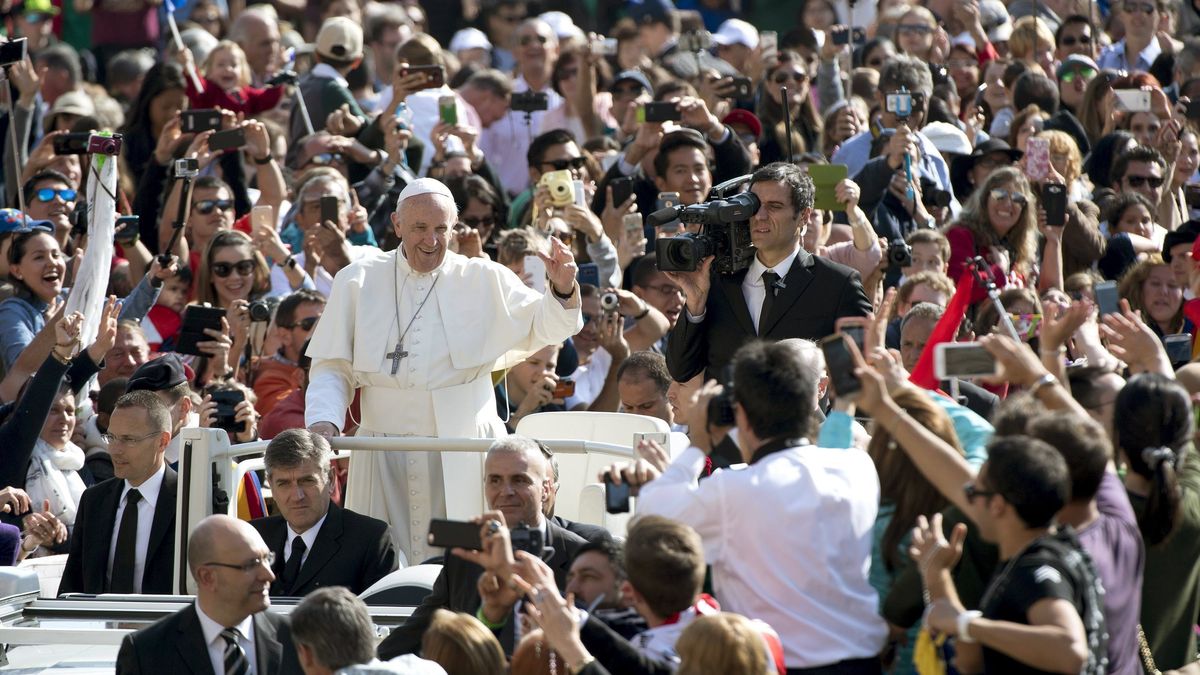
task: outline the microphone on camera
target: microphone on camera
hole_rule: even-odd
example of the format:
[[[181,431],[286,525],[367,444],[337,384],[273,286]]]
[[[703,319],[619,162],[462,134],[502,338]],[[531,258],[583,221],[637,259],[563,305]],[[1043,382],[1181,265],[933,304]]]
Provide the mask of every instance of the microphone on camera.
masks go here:
[[[658,227],[670,223],[678,218],[683,206],[672,206],[661,209],[650,214],[647,218],[647,222],[653,227]]]

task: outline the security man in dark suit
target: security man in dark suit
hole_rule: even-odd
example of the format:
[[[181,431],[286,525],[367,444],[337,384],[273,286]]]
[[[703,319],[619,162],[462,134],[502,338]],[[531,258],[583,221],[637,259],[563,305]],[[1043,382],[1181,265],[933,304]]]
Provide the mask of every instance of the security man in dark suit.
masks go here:
[[[88,488],[81,497],[67,561],[59,589],[59,593],[133,593],[170,594],[175,592],[172,583],[175,518],[177,495],[177,473],[165,464],[164,452],[171,439],[171,417],[166,405],[151,391],[134,391],[119,398],[111,415],[106,436],[115,477]]]
[[[567,573],[577,550],[586,543],[583,538],[556,525],[544,516],[542,509],[549,495],[553,478],[549,464],[534,440],[518,435],[497,440],[488,450],[484,464],[484,488],[488,508],[503,514],[504,522],[511,528],[522,524],[542,532],[544,547],[553,550],[542,556],[554,573],[559,589],[565,587]],[[378,646],[379,658],[388,660],[400,655],[419,651],[423,634],[437,609],[447,609],[471,614],[500,634],[501,644],[511,653],[514,620],[511,606],[497,607],[483,603],[477,586],[484,569],[479,565],[454,555],[448,555],[432,590],[403,626],[396,629]],[[480,552],[464,552],[469,557],[479,560]]]
[[[814,206],[814,185],[809,175],[793,164],[772,163],[754,172],[749,187],[762,204],[750,220],[750,234],[757,253],[749,268],[733,274],[718,274],[712,270],[713,257],[706,258],[699,269],[691,272],[667,272],[667,276],[684,290],[687,307],[668,337],[667,364],[673,379],[685,383],[704,371],[707,379],[721,379],[722,371],[739,347],[757,337],[773,341],[789,338],[819,339],[835,332],[835,320],[846,316],[865,316],[871,309],[857,271],[810,254],[801,247],[801,238]]]
[[[332,451],[326,439],[305,429],[290,429],[276,436],[269,444],[264,455],[266,473],[279,514],[250,521],[274,553],[276,581],[271,585],[271,595],[300,597],[322,586],[344,586],[357,595],[397,568],[397,557],[387,523],[342,508],[331,502],[332,478]]]
[[[274,576],[271,567],[274,555],[249,523],[218,513],[203,519],[189,537],[187,553],[188,565],[197,585],[196,602],[124,638],[117,657],[116,675],[131,675],[171,673],[201,675],[289,675],[302,672],[291,637],[287,618],[267,611],[270,605],[268,590]]]

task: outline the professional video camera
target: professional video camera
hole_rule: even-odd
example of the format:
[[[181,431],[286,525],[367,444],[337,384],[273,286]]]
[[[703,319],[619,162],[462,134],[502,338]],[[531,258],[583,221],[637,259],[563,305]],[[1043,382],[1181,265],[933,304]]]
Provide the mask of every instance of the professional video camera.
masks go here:
[[[716,256],[713,265],[718,273],[731,274],[749,267],[756,255],[751,239],[749,221],[762,205],[759,199],[753,192],[745,192],[725,199],[716,199],[690,206],[674,206],[651,213],[647,220],[655,227],[677,219],[685,225],[698,223],[701,227],[698,234],[690,233],[668,238],[661,238],[656,241],[657,270],[665,272],[695,271],[705,257]]]

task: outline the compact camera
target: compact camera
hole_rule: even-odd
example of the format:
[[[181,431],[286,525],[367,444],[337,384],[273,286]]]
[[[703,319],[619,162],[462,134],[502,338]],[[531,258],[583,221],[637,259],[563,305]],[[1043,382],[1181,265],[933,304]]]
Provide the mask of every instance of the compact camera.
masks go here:
[[[110,136],[105,136],[94,134],[88,138],[87,152],[91,154],[114,155],[118,155],[121,151],[123,139],[122,135],[118,134],[114,134]]]
[[[566,207],[575,202],[574,178],[572,173],[568,170],[546,172],[538,182],[538,186],[544,186],[548,188],[552,204],[556,207]]]
[[[888,245],[887,256],[889,266],[896,267],[905,267],[913,265],[911,246],[903,240],[895,240]]]

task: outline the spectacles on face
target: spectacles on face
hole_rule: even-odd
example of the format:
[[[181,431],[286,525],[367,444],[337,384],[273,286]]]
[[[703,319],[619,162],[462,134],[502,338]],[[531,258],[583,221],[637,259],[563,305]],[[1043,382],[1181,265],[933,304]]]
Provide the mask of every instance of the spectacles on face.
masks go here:
[[[338,152],[332,153],[320,153],[310,158],[308,163],[320,166],[328,166],[335,163],[346,164],[346,159],[345,154]]]
[[[299,328],[305,332],[313,330],[320,317],[307,317],[291,324],[280,324],[280,328],[291,329]]]
[[[483,227],[494,227],[496,221],[494,216],[483,216],[478,218],[470,217],[466,217],[460,218],[460,222],[468,227],[476,229]]]
[[[1085,82],[1089,81],[1096,76],[1097,72],[1095,69],[1085,67],[1083,68],[1066,72],[1062,75],[1061,80],[1066,83],[1071,83],[1078,79],[1080,79]]]
[[[1092,43],[1092,39],[1091,35],[1086,33],[1078,36],[1069,35],[1061,37],[1061,46],[1068,47],[1073,47],[1077,44],[1081,46],[1087,46]]]
[[[989,498],[997,494],[997,492],[978,488],[974,482],[969,482],[964,485],[964,493],[968,502],[972,502],[976,497]]]
[[[543,166],[549,166],[558,171],[571,169],[575,170],[579,170],[585,167],[586,163],[586,159],[582,157],[576,157],[574,158],[565,158],[553,160],[544,160],[542,163]]]
[[[215,262],[211,264],[211,269],[214,275],[220,278],[227,278],[235,269],[239,276],[247,277],[252,275],[256,266],[254,260],[243,260],[235,263],[221,262]]]
[[[274,552],[268,552],[263,556],[242,564],[233,564],[218,562],[212,562],[204,563],[204,566],[218,566],[238,570],[245,573],[254,573],[261,567],[271,568],[275,561],[276,557]]]
[[[540,34],[533,35],[524,35],[520,37],[519,42],[520,46],[527,46],[536,42],[540,44],[546,44],[548,41],[548,37]]]
[[[1025,205],[1027,200],[1024,194],[1015,190],[1008,190],[1001,188],[995,188],[990,191],[990,198],[995,201],[1007,200],[1016,205]]]
[[[220,200],[201,200],[194,203],[193,207],[198,214],[207,215],[213,213],[214,210],[219,209],[222,211],[227,211],[233,208],[234,202],[228,199]]]
[[[781,71],[774,74],[772,79],[775,84],[782,85],[789,81],[794,81],[798,83],[803,83],[807,81],[808,77],[806,73],[795,71]]]
[[[37,190],[35,194],[39,201],[48,203],[54,200],[56,196],[65,202],[73,202],[77,197],[77,191],[70,189],[63,189],[43,188]]]
[[[1125,1],[1122,6],[1124,12],[1128,14],[1132,14],[1139,11],[1144,14],[1151,15],[1157,11],[1157,8],[1154,4],[1148,3],[1133,2]]]
[[[1164,182],[1163,177],[1147,176],[1128,175],[1124,178],[1131,188],[1139,188],[1146,185],[1154,189],[1160,188]]]
[[[156,436],[160,435],[160,432],[152,432],[141,437],[125,436],[118,436],[108,433],[102,434],[101,437],[108,446],[130,446]]]
[[[921,35],[933,34],[934,28],[924,24],[900,24],[897,29],[901,33],[913,33]]]

